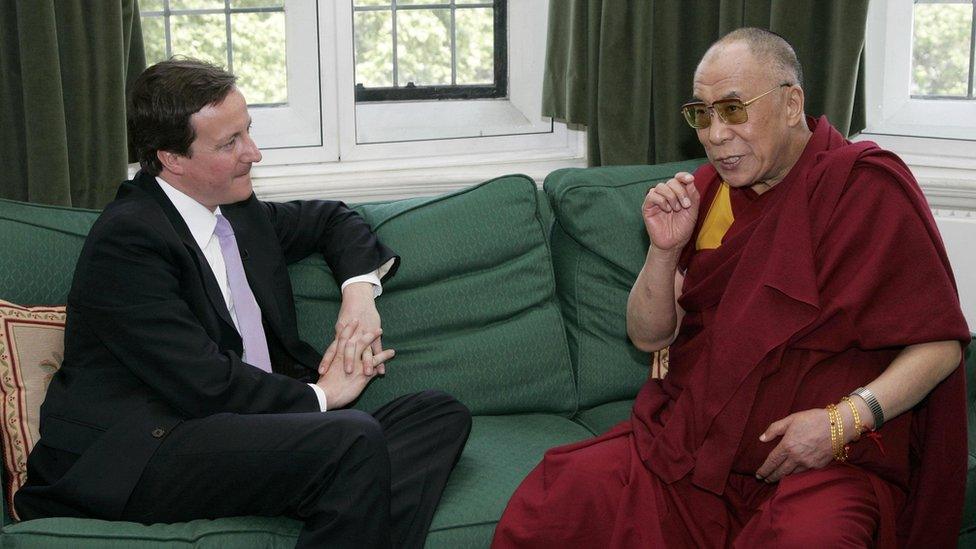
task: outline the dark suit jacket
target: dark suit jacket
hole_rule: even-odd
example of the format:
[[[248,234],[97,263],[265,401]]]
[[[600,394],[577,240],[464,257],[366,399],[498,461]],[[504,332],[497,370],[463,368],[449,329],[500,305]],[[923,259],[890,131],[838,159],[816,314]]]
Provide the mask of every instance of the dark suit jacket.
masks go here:
[[[234,229],[249,283],[262,311],[274,372],[270,375],[241,361],[242,345],[210,267],[183,220],[152,176],[141,171],[134,180],[125,182],[92,227],[79,258],[67,304],[64,363],[52,380],[41,412],[40,441],[29,458],[28,484],[16,495],[16,506],[23,519],[41,516],[85,516],[118,519],[147,462],[168,432],[183,420],[227,412],[243,414],[318,411],[315,393],[304,383],[315,381],[320,354],[298,337],[293,296],[286,265],[320,250],[339,282],[376,269],[396,255],[380,243],[362,218],[337,201],[262,202],[254,198],[220,208]],[[385,278],[393,276],[399,261],[398,257]]]

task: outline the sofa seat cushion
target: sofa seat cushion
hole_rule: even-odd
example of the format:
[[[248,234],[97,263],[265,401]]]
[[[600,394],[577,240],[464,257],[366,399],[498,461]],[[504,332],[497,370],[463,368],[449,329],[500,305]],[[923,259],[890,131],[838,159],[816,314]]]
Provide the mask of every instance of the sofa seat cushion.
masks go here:
[[[546,178],[544,186],[556,218],[551,237],[552,254],[557,281],[557,294],[565,318],[572,362],[578,377],[579,407],[586,408],[617,400],[632,398],[648,375],[650,356],[631,345],[627,337],[625,316],[627,297],[645,258],[649,241],[641,217],[641,204],[649,188],[681,171],[692,171],[702,161],[688,161],[654,166],[629,166],[557,170]]]
[[[534,182],[523,176],[506,176],[444,196],[357,206],[382,241],[401,255],[402,261],[396,276],[386,282],[377,304],[383,323],[383,344],[397,352],[384,377],[373,381],[355,407],[370,411],[400,395],[427,389],[440,389],[452,394],[478,415],[530,412],[551,412],[571,415],[575,410],[575,392],[564,327],[555,295],[555,284],[546,236],[548,229],[539,205],[540,197]],[[333,326],[339,307],[339,291],[322,258],[318,254],[290,267],[301,337],[321,350],[333,338]]]
[[[630,417],[634,401],[633,399],[624,399],[626,400],[615,401],[593,407],[585,410],[581,410],[574,416],[573,420],[586,428],[595,435],[599,435],[607,431],[612,427]]]
[[[131,522],[118,522],[88,519],[64,518],[37,519],[8,526],[3,529],[3,543],[5,547],[84,549],[147,547],[171,548],[176,547],[185,547],[221,549],[231,547],[275,548],[290,549],[295,546],[301,523],[295,520],[284,518],[254,517],[234,517],[212,520],[197,520],[185,523],[145,525]]]
[[[468,443],[450,479],[431,526],[427,547],[449,548],[462,547],[488,547],[495,527],[511,495],[522,480],[539,462],[547,449],[592,436],[585,428],[563,417],[543,414],[500,416],[475,416]],[[31,520],[3,528],[5,547],[57,547],[61,548],[160,547],[294,547],[301,524],[287,518],[235,517],[212,520],[198,520],[185,523],[146,525],[128,522],[112,522],[88,519],[58,518]]]
[[[459,461],[451,476],[431,525],[427,547],[488,547],[496,525],[513,492],[525,477],[541,460],[546,450],[590,437],[591,433],[581,426],[565,418],[547,414],[526,414],[497,416],[474,416],[470,437]]]

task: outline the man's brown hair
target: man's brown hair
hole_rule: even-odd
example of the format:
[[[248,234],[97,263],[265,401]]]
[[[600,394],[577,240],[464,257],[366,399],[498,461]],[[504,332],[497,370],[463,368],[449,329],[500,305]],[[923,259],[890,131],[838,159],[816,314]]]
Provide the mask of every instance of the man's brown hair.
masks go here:
[[[190,116],[209,105],[219,104],[235,87],[236,76],[213,64],[190,58],[172,58],[147,68],[135,81],[129,95],[127,121],[131,142],[142,169],[157,176],[163,169],[157,155],[158,150],[167,151],[187,157],[191,156],[190,147],[196,135],[190,120]]]

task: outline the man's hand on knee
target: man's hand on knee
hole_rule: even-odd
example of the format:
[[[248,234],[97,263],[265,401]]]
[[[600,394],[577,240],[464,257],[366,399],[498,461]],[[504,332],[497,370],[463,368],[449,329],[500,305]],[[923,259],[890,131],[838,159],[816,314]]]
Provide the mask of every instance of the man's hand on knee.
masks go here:
[[[766,460],[756,472],[756,477],[770,483],[779,481],[786,475],[824,467],[833,459],[833,453],[830,436],[829,423],[824,409],[814,409],[795,413],[771,424],[760,437],[761,442],[770,442],[782,436],[780,441],[770,452]]]

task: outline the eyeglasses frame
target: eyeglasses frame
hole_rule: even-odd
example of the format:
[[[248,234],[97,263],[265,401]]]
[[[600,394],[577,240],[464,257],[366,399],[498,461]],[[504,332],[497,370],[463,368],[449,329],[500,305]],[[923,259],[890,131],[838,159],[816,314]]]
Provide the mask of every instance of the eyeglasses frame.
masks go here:
[[[684,119],[693,129],[698,130],[706,129],[710,126],[713,115],[719,117],[725,125],[735,125],[742,124],[748,121],[748,112],[746,109],[746,119],[738,123],[731,123],[718,111],[714,107],[715,104],[721,104],[735,102],[740,102],[743,108],[746,108],[758,100],[783,87],[793,87],[792,83],[782,83],[747,101],[741,101],[740,99],[733,97],[722,99],[715,101],[710,104],[700,101],[689,102],[682,105],[680,111]],[[683,114],[687,107],[702,105],[709,111],[709,124],[701,127],[696,126]]]

